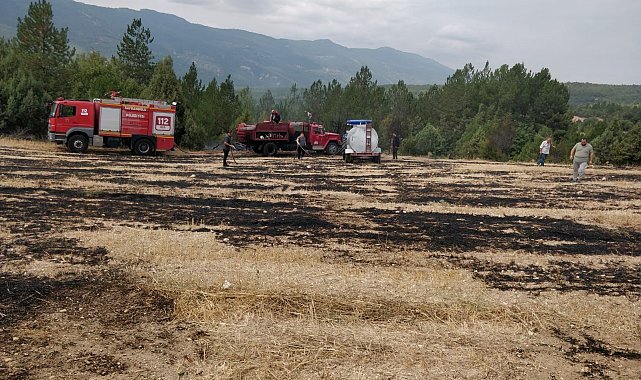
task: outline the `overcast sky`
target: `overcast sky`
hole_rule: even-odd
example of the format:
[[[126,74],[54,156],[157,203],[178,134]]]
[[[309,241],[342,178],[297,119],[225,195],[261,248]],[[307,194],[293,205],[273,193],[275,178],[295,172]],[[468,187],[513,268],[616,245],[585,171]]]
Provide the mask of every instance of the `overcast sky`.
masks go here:
[[[553,77],[563,82],[570,81],[615,84],[641,84],[641,0],[313,0],[79,0],[88,4],[136,9],[144,8],[177,15],[191,22],[224,29],[241,29],[273,37],[301,40],[329,39],[336,43],[349,47],[375,48],[386,46],[434,59],[454,69],[461,68],[468,62],[481,69],[487,60],[493,69],[505,64],[524,63],[528,70],[535,72],[548,67]]]

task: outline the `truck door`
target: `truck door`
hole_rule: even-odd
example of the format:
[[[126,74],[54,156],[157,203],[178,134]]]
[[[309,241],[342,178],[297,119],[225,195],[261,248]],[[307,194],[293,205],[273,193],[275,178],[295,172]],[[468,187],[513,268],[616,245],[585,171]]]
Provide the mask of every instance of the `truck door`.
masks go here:
[[[56,130],[59,132],[65,132],[72,128],[90,128],[93,133],[93,110],[91,107],[91,103],[85,102],[77,102],[71,103],[60,103],[56,108],[57,113],[56,120]]]
[[[72,105],[62,104],[58,107],[58,126],[66,130],[73,126],[74,120],[76,113],[76,106]]]
[[[316,150],[320,150],[324,149],[323,128],[319,126],[314,126],[310,128],[310,137],[312,148],[312,149]]]

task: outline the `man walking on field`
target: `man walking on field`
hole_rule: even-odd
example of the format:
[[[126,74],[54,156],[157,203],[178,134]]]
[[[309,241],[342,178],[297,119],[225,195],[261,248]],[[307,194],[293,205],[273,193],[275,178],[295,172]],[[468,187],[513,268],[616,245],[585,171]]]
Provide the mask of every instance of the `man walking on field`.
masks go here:
[[[232,143],[231,138],[232,140],[232,134],[231,130],[229,131],[228,131],[224,139],[223,144],[223,167],[228,167],[227,160],[230,150],[231,149],[237,150],[236,149],[236,148]]]
[[[541,143],[540,148],[540,154],[539,159],[537,165],[542,166],[544,166],[545,161],[548,155],[549,155],[550,149],[552,146],[552,139],[553,138],[549,137]]]
[[[587,138],[582,137],[580,142],[576,144],[572,149],[570,155],[570,159],[573,160],[573,176],[572,178],[574,182],[580,181],[583,177],[585,173],[587,166],[592,164],[594,157],[594,153],[592,145],[587,142]]]
[[[305,136],[302,131],[301,131],[299,135],[296,139],[297,149],[297,158],[300,160],[304,157],[305,153],[305,149],[306,143]]]

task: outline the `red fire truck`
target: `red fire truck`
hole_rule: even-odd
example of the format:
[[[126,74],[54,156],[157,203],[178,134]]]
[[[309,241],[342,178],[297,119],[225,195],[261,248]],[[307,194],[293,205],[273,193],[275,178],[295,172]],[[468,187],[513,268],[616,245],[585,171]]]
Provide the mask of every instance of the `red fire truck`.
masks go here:
[[[313,151],[318,151],[333,155],[339,153],[340,149],[341,138],[338,134],[324,131],[323,125],[315,123],[303,122],[283,122],[279,123],[263,122],[254,125],[241,123],[237,126],[237,138],[239,142],[251,148],[254,152],[269,156],[275,156],[278,150],[289,151],[295,151],[297,146],[295,140],[302,133],[305,135],[307,148]]]
[[[175,105],[160,101],[125,98],[112,95],[111,99],[96,99],[92,101],[80,100],[67,100],[60,98],[53,103],[49,117],[48,136],[50,141],[54,141],[59,144],[65,144],[71,152],[85,153],[89,146],[111,147],[126,146],[138,155],[150,155],[157,151],[171,150],[174,146]]]

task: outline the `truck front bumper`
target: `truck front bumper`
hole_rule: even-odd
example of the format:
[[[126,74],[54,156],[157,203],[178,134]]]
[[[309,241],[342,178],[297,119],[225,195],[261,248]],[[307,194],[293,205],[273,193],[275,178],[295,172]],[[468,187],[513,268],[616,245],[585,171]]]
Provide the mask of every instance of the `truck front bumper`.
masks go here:
[[[64,144],[66,139],[66,135],[64,134],[57,134],[52,132],[48,132],[48,140],[52,142],[56,142],[58,144]]]

